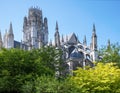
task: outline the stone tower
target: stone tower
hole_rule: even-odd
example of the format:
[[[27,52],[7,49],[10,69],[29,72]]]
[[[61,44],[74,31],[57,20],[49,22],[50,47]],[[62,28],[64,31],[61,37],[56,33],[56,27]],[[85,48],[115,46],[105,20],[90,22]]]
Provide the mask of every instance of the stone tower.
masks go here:
[[[34,7],[30,8],[28,13],[28,17],[24,17],[23,28],[23,40],[22,42],[25,46],[26,44],[29,50],[33,48],[40,48],[40,47],[48,44],[48,25],[47,18],[45,17],[43,22],[42,10],[41,10],[37,8],[32,8]]]

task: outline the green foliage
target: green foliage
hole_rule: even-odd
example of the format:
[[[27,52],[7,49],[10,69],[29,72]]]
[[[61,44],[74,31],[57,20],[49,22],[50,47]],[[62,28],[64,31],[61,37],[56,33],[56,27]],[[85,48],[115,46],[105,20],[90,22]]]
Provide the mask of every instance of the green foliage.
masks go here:
[[[120,93],[120,69],[119,69],[112,63],[102,64],[104,63],[98,63],[94,68],[90,68],[86,70],[84,70],[81,68],[80,68],[74,72],[76,74],[72,77],[71,78],[71,82],[73,82],[73,84],[79,92],[80,93]]]
[[[54,77],[50,76],[40,76],[42,77],[38,77],[35,81],[30,83],[28,82],[26,82],[23,86],[23,87],[22,91],[23,89],[22,93],[76,93],[74,89],[75,89],[73,85],[72,85],[70,81],[69,83],[69,79],[59,80]],[[34,86],[34,90],[30,90],[33,89]]]
[[[65,69],[61,66],[63,66],[63,62],[61,58],[61,50],[57,49],[54,49],[54,47],[46,47],[39,49],[34,49],[30,51],[28,51],[17,49],[4,49],[0,50],[0,93],[51,93],[49,92],[56,93],[120,93],[120,78],[119,80],[120,74],[120,69],[116,66],[115,65],[117,64],[119,67],[120,59],[119,47],[115,45],[103,50],[100,54],[103,55],[102,63],[95,64],[96,66],[92,68],[88,68],[85,70],[81,68],[80,68],[74,72],[74,76],[66,78],[55,78],[55,72],[57,69],[60,73]],[[114,61],[115,63],[109,63],[110,61]]]
[[[47,75],[54,76],[55,72],[56,65],[62,63],[62,59],[57,57],[61,55],[61,51],[59,50],[57,50],[52,47],[44,47],[44,48],[28,51],[17,49],[4,49],[0,50],[0,92],[2,92],[11,93],[16,91],[17,93],[23,91],[20,89],[24,89],[22,87],[24,84],[31,85],[31,82],[35,82],[33,81],[38,77],[42,76],[43,75]],[[34,88],[29,88],[32,90],[34,90]],[[32,91],[31,93],[33,93]]]
[[[112,62],[116,63],[116,66],[117,64],[120,68],[120,45],[118,44],[111,44],[110,46],[102,48],[101,50],[100,48],[99,55],[103,57],[101,61],[101,62],[106,63]]]

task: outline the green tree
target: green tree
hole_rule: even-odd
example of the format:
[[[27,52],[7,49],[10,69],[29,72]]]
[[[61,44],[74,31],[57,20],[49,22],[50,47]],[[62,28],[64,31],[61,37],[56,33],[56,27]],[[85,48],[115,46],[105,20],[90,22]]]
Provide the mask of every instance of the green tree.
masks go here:
[[[112,62],[116,63],[116,66],[117,64],[120,68],[120,45],[118,44],[112,44],[108,46],[100,49],[99,54],[100,57],[101,55],[102,59],[100,61],[104,63],[107,63]]]
[[[48,76],[44,75],[45,76],[41,76],[37,78],[34,82],[27,82],[23,85],[22,89],[22,93],[72,93],[76,93],[76,91],[74,87],[71,83],[70,81],[69,83],[69,78],[67,78],[63,80],[56,79],[56,78],[52,76]],[[33,86],[35,90],[34,91],[34,92],[30,89],[32,89]]]
[[[61,58],[59,58],[57,57],[61,55],[61,51],[56,49],[52,47],[45,47],[43,48],[29,51],[18,49],[4,49],[0,50],[0,92],[10,93],[17,92],[17,93],[21,92],[21,89],[25,82],[29,82],[27,83],[30,84],[30,82],[34,82],[34,80],[38,77],[42,76],[43,75],[47,75],[54,76],[55,74],[56,65],[59,64],[61,64]],[[34,87],[30,90],[34,91]],[[34,93],[33,91],[32,93]]]
[[[95,67],[87,69],[88,70],[81,69],[83,68],[80,68],[74,72],[75,75],[71,77],[71,81],[76,88],[76,90],[80,91],[76,93],[120,93],[120,69],[117,68],[119,67],[114,66],[114,63],[108,63],[104,64],[102,63],[98,63]]]
[[[32,77],[31,77],[33,73],[31,73],[35,70],[33,69],[34,67],[33,62],[32,62],[30,58],[31,58],[30,55],[29,51],[26,51],[18,49],[2,49],[0,52],[0,80],[2,81],[0,81],[2,85],[0,85],[0,92],[4,91],[8,93],[15,92],[15,91],[19,93],[20,92],[20,88],[21,86],[24,82],[24,81],[32,79]]]

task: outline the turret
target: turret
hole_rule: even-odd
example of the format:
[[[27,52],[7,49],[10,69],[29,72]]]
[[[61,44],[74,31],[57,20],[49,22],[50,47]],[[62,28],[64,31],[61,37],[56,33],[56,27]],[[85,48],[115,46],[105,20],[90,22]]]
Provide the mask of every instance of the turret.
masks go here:
[[[58,29],[59,31],[58,27],[58,23],[56,21],[56,26],[55,30],[56,30],[54,37],[55,37],[55,46],[58,47],[60,46],[60,37],[59,33]]]
[[[48,24],[46,16],[44,19],[44,25],[45,29],[48,29]]]

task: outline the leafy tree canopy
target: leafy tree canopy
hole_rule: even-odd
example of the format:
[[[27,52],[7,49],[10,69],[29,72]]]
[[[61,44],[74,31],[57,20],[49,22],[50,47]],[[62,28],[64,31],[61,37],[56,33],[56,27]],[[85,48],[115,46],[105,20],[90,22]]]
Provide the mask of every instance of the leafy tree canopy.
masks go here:
[[[117,68],[119,67],[114,66],[114,63],[105,63],[107,64],[102,63],[98,63],[94,68],[90,68],[86,70],[85,70],[81,68],[77,69],[79,70],[74,71],[74,73],[75,75],[71,77],[71,81],[76,88],[77,91],[78,89],[79,93],[120,93],[120,69]]]
[[[52,47],[43,47],[45,48],[38,49],[34,49],[30,51],[23,50],[19,49],[4,49],[0,50],[0,92],[11,93],[17,91],[17,93],[19,93],[21,89],[22,85],[26,84],[24,83],[27,82],[33,82],[36,78],[41,76],[44,75],[54,76],[55,74],[55,70],[57,65],[59,69],[62,62],[60,55],[61,55],[61,51],[56,49]]]

